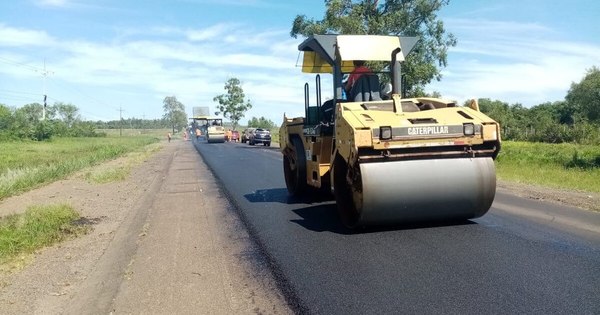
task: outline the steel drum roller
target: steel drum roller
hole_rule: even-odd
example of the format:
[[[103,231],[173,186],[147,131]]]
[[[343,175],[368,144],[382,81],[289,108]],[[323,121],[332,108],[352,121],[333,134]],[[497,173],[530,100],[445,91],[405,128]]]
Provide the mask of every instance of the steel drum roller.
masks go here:
[[[358,225],[388,224],[424,221],[466,219],[480,217],[488,211],[494,199],[496,187],[495,167],[492,158],[459,158],[367,163],[361,163],[360,168],[362,183],[362,193],[355,191],[354,195],[355,205],[360,205]]]

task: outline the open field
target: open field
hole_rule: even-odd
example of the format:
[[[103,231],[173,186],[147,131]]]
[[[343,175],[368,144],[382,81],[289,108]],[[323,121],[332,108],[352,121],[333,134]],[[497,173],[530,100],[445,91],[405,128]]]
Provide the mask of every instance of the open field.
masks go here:
[[[26,191],[47,183],[61,179],[79,170],[117,157],[129,152],[138,150],[150,144],[158,142],[158,138],[146,135],[131,137],[81,138],[58,138],[48,142],[3,142],[0,154],[0,199]]]
[[[142,150],[141,148],[165,138],[169,129],[123,129],[120,137],[118,129],[97,130],[108,134],[106,138],[61,138],[48,142],[4,142],[0,154],[0,199],[25,191],[46,183],[63,178],[82,168],[115,158],[129,152]],[[558,188],[595,192],[600,192],[600,147],[587,145],[534,143],[524,142],[504,141],[502,149],[497,161],[498,178],[509,181]],[[108,170],[106,174],[99,174],[109,179],[96,178],[92,180],[99,182],[117,180],[122,177],[123,170]],[[273,130],[272,134],[274,142],[278,140],[277,130]],[[181,138],[181,134],[177,133],[173,139]]]
[[[155,137],[161,139],[165,139],[168,132],[172,133],[172,129],[120,129],[122,130],[116,129],[95,129],[99,133],[105,133],[109,137],[120,137],[122,134],[122,137],[132,137],[136,136],[145,137],[143,136]],[[175,137],[181,137],[181,133],[175,135]]]
[[[497,173],[499,178],[505,180],[550,187],[593,192],[600,192],[600,147],[591,145],[537,143],[504,141],[500,154],[497,159]]]

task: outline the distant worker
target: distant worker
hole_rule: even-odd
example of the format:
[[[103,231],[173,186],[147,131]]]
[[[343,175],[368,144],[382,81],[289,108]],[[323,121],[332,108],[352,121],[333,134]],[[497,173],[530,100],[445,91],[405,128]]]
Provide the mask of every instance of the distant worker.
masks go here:
[[[196,128],[195,132],[196,138],[198,141],[201,135],[201,132],[199,128]]]
[[[183,136],[185,141],[189,140],[188,139],[187,131],[183,131]]]
[[[228,129],[226,133],[227,140],[228,142],[231,141],[232,137],[232,130],[230,129]]]
[[[169,131],[167,134],[168,142],[172,141],[171,140],[171,134]]]
[[[364,74],[371,74],[373,73],[371,69],[366,66],[365,65],[365,61],[361,60],[354,60],[353,63],[355,67],[355,69],[351,72],[345,85],[345,89],[346,93],[349,93],[353,86],[360,77]]]

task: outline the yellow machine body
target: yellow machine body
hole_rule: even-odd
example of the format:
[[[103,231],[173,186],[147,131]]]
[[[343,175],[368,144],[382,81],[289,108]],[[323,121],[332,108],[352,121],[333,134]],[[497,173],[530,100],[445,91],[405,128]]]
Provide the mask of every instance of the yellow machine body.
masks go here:
[[[349,227],[368,225],[397,224],[422,221],[454,220],[474,218],[484,215],[490,207],[495,195],[496,180],[493,160],[500,150],[500,130],[497,122],[480,112],[476,100],[467,106],[457,106],[454,102],[438,98],[401,98],[398,87],[385,99],[377,97],[367,100],[340,100],[334,91],[336,101],[330,100],[328,108],[321,104],[318,96],[316,106],[309,106],[308,89],[305,85],[305,117],[285,118],[280,129],[280,145],[284,160],[283,165],[289,194],[310,196],[309,191],[315,189],[334,194],[342,221]],[[401,38],[390,36],[366,36],[323,35],[310,38],[298,47],[305,52],[303,71],[334,73],[334,90],[340,91],[342,74],[348,63],[342,56],[355,59],[386,61],[399,63],[408,52],[400,53]],[[361,39],[384,52],[372,53],[361,44]],[[361,47],[362,52],[342,53],[340,46],[350,50],[350,45]],[[333,43],[333,51],[322,48]],[[403,57],[396,59],[392,51]],[[327,110],[333,111],[329,116]]]

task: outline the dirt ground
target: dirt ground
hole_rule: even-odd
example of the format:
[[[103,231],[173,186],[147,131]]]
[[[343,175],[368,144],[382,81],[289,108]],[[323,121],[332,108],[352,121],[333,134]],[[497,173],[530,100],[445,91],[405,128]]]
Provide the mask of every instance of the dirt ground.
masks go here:
[[[542,200],[565,205],[573,206],[592,211],[600,212],[600,194],[596,193],[573,191],[543,187],[511,182],[501,181],[497,181],[497,189],[500,191],[506,191],[514,195],[535,200]]]
[[[278,289],[263,257],[252,241],[212,177],[190,142],[177,140],[163,145],[161,150],[134,168],[127,180],[105,184],[91,184],[85,180],[83,174],[126,165],[128,158],[121,158],[81,172],[69,178],[0,202],[0,216],[22,212],[30,205],[65,203],[71,204],[91,227],[87,234],[23,257],[10,266],[0,266],[0,314],[161,314],[168,313],[191,314],[207,313],[214,314],[250,313],[261,314],[288,314],[292,312]],[[498,189],[529,198],[545,200],[600,211],[600,195],[543,188],[499,181]]]
[[[66,180],[62,180],[23,194],[3,200],[0,204],[0,216],[24,211],[29,205],[67,203],[74,207],[91,227],[87,234],[20,258],[15,264],[0,267],[0,314],[240,314],[292,314],[279,290],[261,253],[251,240],[212,176],[190,142],[174,141],[134,168],[127,180],[105,184],[90,184],[84,178],[84,173],[126,165],[128,158],[121,158],[79,173]]]

